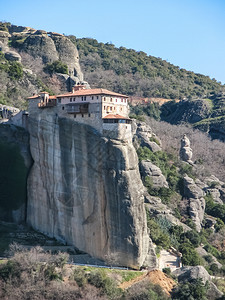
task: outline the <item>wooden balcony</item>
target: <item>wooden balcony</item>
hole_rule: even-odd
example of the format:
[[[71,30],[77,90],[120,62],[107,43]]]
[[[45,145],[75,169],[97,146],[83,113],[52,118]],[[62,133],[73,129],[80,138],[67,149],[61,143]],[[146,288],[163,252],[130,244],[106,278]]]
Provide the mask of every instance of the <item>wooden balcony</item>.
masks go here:
[[[54,100],[52,100],[47,102],[42,102],[38,103],[38,107],[41,108],[50,108],[56,106],[56,100],[52,101]]]
[[[78,103],[70,103],[66,104],[66,110],[68,114],[79,114],[88,113],[88,109],[89,103],[82,104]]]

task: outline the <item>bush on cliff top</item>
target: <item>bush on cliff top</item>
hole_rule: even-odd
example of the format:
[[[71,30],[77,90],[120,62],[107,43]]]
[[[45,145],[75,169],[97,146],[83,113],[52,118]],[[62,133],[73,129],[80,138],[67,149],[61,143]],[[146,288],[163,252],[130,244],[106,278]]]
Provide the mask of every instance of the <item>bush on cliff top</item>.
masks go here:
[[[49,63],[44,67],[44,71],[50,73],[52,75],[53,73],[57,73],[68,74],[68,66],[64,63],[59,60],[57,61],[52,62],[54,63]]]

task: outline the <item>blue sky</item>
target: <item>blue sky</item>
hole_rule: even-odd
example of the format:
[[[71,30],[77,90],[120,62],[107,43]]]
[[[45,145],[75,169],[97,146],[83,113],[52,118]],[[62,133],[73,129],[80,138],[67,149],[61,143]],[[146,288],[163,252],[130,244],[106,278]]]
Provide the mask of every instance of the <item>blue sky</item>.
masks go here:
[[[0,20],[10,22],[13,24],[27,26],[48,31],[53,31],[66,34],[72,34],[78,37],[90,37],[102,42],[111,42],[116,45],[143,51],[150,55],[159,57],[188,70],[207,75],[225,84],[225,0],[141,0],[137,1],[129,0],[82,0],[66,0],[62,1],[54,0],[39,1],[17,0],[0,0]]]

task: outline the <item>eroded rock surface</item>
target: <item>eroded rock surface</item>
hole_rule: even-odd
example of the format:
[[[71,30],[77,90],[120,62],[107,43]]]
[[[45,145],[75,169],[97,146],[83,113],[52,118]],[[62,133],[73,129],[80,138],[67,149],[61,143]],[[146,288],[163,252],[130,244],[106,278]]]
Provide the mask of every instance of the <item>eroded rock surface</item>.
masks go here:
[[[189,177],[187,176],[188,175],[184,176],[184,197],[186,197],[189,201],[189,214],[196,226],[196,230],[199,232],[201,229],[201,225],[204,217],[205,203],[205,199],[202,197],[205,195],[201,188],[196,185],[193,179]]]
[[[158,167],[148,160],[144,160],[140,162],[140,171],[143,178],[144,180],[147,175],[149,177],[152,183],[153,187],[154,188],[158,189],[162,187],[169,188],[169,186],[164,175],[163,176],[162,172],[159,167]]]
[[[28,180],[28,223],[42,232],[73,245],[97,258],[118,264],[138,268],[148,261],[154,268],[154,259],[149,242],[144,204],[144,189],[140,177],[136,152],[131,142],[124,142],[116,140],[110,140],[103,137],[91,127],[77,123],[71,120],[60,118],[51,110],[45,109],[38,115],[31,113],[29,119],[30,145],[34,164],[31,170]]]
[[[134,134],[134,139],[136,139],[139,144],[140,142],[140,146],[149,148],[152,152],[160,151],[161,149],[161,148],[156,142],[149,140],[153,137],[155,137],[160,144],[160,141],[155,135],[152,131],[151,127],[145,123],[143,122],[136,121],[135,123],[134,121],[132,126],[133,126],[132,130]]]
[[[208,283],[209,281],[209,289],[207,292],[207,296],[211,299],[216,299],[222,296],[224,294],[220,291],[219,291],[215,284],[212,282],[211,277],[204,267],[202,266],[195,266],[193,267],[184,267],[173,272],[174,275],[178,276],[178,281],[191,281],[191,280],[200,278],[205,285],[207,281]]]
[[[192,159],[192,150],[190,146],[190,141],[186,135],[185,134],[181,140],[180,157],[180,159],[184,161],[192,164],[193,163],[191,159]]]

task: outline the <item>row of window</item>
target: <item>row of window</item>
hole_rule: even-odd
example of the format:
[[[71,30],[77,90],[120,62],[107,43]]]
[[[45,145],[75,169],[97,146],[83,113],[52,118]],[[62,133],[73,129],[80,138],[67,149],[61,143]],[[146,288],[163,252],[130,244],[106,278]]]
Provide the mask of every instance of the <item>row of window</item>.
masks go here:
[[[87,99],[87,97],[85,96],[81,96],[81,101],[86,101]],[[76,101],[76,97],[72,98],[71,96],[70,101],[71,102],[75,102]],[[91,99],[94,100],[94,96],[92,96]],[[100,98],[98,97],[100,96],[96,96],[96,99]],[[79,98],[80,98],[80,97],[79,96]]]
[[[109,111],[113,111],[114,110],[115,112],[116,108],[117,107],[112,108],[114,107],[104,106],[103,109]],[[122,106],[120,109],[121,113],[123,110]]]
[[[126,103],[127,101],[127,99],[121,99],[121,103],[122,102]],[[110,102],[114,101],[113,100],[112,96],[110,99]],[[106,97],[103,97],[103,101],[106,101]],[[117,99],[114,100],[117,102]]]

